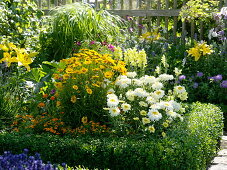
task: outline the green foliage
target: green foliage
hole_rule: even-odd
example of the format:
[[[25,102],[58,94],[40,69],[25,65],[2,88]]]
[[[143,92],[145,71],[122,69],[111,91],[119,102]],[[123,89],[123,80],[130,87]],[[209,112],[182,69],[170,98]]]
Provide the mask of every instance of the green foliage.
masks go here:
[[[0,4],[0,11],[1,15],[0,20],[0,41],[3,39],[8,39],[9,41],[19,45],[22,47],[27,46],[36,48],[38,41],[38,36],[40,29],[39,29],[41,17],[43,15],[42,11],[37,8],[35,3],[29,0],[24,1],[22,0],[3,0]]]
[[[179,15],[180,17],[183,21],[186,20],[192,21],[196,19],[203,20],[205,20],[207,18],[211,18],[213,12],[217,12],[218,6],[219,1],[217,0],[189,0],[181,9],[181,11]]]
[[[19,153],[24,148],[28,148],[32,153],[39,152],[42,156],[43,160],[48,160],[54,163],[66,162],[70,166],[83,165],[89,168],[97,168],[102,169],[106,168],[115,169],[185,169],[205,170],[216,152],[218,141],[222,135],[223,119],[220,109],[213,105],[209,104],[194,103],[188,107],[188,112],[184,121],[168,131],[167,137],[161,139],[151,138],[145,138],[134,135],[131,136],[118,138],[114,137],[104,137],[100,138],[89,136],[79,136],[75,138],[69,137],[61,137],[44,134],[42,135],[27,135],[8,133],[4,132],[0,134],[0,144],[1,152],[8,150]]]
[[[123,24],[120,17],[112,15],[106,11],[101,10],[97,12],[87,4],[75,3],[73,4],[67,5],[59,7],[50,12],[50,16],[49,21],[50,27],[46,33],[42,34],[40,38],[42,47],[41,51],[44,56],[46,55],[48,60],[54,60],[58,61],[61,59],[68,57],[72,50],[74,43],[86,40],[97,41],[101,42],[106,41],[111,43],[112,42],[116,43],[124,39],[121,28]]]

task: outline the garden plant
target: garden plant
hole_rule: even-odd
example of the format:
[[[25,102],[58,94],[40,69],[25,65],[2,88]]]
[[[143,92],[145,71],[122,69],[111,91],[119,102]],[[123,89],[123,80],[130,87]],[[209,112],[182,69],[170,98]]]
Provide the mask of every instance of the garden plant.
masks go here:
[[[148,22],[144,20],[140,35],[130,27],[138,24],[134,17],[128,16],[124,19],[103,10],[96,11],[91,5],[79,2],[54,8],[50,12],[48,16],[44,16],[33,1],[13,0],[2,0],[0,4],[0,79],[0,169],[139,169],[191,169],[196,170],[207,169],[220,146],[220,140],[224,130],[227,126],[227,63],[227,46],[226,31],[227,12],[223,10],[218,13],[216,1],[189,1],[183,6],[178,19],[189,22],[193,19],[199,23],[201,18],[205,23],[210,18],[211,24],[207,23],[204,32],[204,41],[199,41],[186,36],[186,42],[182,43],[179,37],[174,40],[164,38],[165,31],[163,28],[164,22],[158,27],[154,26],[149,30],[144,27]]]

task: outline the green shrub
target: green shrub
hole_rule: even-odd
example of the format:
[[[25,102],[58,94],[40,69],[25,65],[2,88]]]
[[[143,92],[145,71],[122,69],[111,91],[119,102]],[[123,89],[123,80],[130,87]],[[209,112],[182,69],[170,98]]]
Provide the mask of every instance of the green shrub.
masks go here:
[[[121,26],[123,23],[120,17],[112,15],[106,11],[100,10],[102,11],[97,12],[91,7],[87,4],[75,3],[73,4],[67,5],[59,7],[50,12],[50,16],[48,24],[50,24],[50,27],[45,34],[44,32],[40,37],[41,45],[42,46],[41,53],[46,56],[48,61],[55,60],[59,61],[59,60],[67,57],[71,52],[75,42],[81,43],[79,42],[86,40],[104,42],[117,42],[123,39],[123,35],[121,31]]]
[[[27,46],[32,47],[37,47],[38,39],[38,35],[40,30],[39,28],[41,20],[42,15],[43,15],[42,11],[38,9],[35,3],[29,0],[23,1],[25,0],[4,0],[0,2],[0,11],[1,15],[0,20],[0,42],[1,40],[6,38],[7,39],[11,42],[21,45],[21,47]]]
[[[2,132],[0,135],[0,144],[1,152],[8,150],[19,153],[23,148],[27,148],[32,152],[30,153],[39,152],[42,156],[43,160],[48,160],[54,163],[66,162],[69,166],[74,166],[79,164],[91,168],[129,169],[184,169],[205,170],[216,152],[218,141],[222,132],[223,124],[222,115],[220,109],[213,105],[209,104],[194,103],[189,106],[189,110],[184,121],[176,126],[167,133],[167,137],[161,139],[149,138],[145,138],[141,136],[132,136],[118,137],[116,136],[99,138],[90,136],[79,136],[75,138],[69,137],[62,137],[50,135],[25,135]]]

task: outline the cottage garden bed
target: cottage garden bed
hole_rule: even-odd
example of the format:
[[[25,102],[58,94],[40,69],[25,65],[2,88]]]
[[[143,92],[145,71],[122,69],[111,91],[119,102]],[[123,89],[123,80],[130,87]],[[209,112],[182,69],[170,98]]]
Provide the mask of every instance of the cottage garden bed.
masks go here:
[[[209,35],[210,39],[200,42],[188,39],[186,44],[173,44],[162,37],[162,28],[155,29],[151,33],[144,30],[142,36],[137,37],[137,32],[131,32],[130,25],[127,21],[103,11],[95,12],[90,6],[77,3],[73,5],[60,7],[52,11],[50,17],[41,17],[42,13],[29,1],[24,5],[17,1],[2,1],[0,8],[2,16],[0,22],[3,28],[0,32],[1,41],[0,48],[1,75],[0,104],[0,153],[0,169],[19,168],[26,169],[69,169],[85,167],[95,169],[207,169],[218,148],[224,125],[223,121],[226,111],[227,92],[226,57],[226,30],[225,25],[227,13],[217,13],[210,16],[215,18]]]

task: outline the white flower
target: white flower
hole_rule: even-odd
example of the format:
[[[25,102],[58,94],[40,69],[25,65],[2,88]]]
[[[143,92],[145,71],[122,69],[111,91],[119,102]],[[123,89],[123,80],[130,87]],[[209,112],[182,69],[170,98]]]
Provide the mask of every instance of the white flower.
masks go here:
[[[34,88],[35,84],[31,81],[26,81],[25,83],[27,88]]]
[[[179,94],[179,93],[183,93],[186,92],[185,87],[183,86],[175,86],[174,89],[175,92]]]
[[[156,90],[161,90],[159,89],[163,88],[163,84],[159,82],[154,82],[156,83],[152,84],[152,88]]]
[[[134,91],[134,95],[140,97],[147,97],[148,95],[148,93],[142,88],[136,88]]]
[[[140,78],[141,82],[142,80],[145,85],[148,84],[152,84],[156,82],[156,78],[154,76],[150,76],[146,75],[145,76]]]
[[[134,101],[135,95],[134,96],[134,91],[130,90],[126,92],[126,96],[128,100],[133,101]]]
[[[116,95],[112,93],[110,94],[109,95],[108,93],[107,98],[118,98],[117,95]]]
[[[142,81],[139,79],[134,79],[132,80],[135,85],[138,86],[142,86],[143,85],[143,81]]]
[[[117,107],[116,107],[109,108],[109,111],[112,117],[118,116],[120,113],[120,109]]]
[[[156,101],[152,96],[148,96],[146,99],[146,100],[149,104],[153,104],[157,102]]]
[[[120,86],[118,87],[124,88],[128,87],[131,83],[131,79],[127,78],[127,76],[124,76],[122,75],[118,77],[115,83],[115,85]]]
[[[148,104],[146,102],[142,101],[140,101],[139,104],[141,107],[148,107]]]
[[[115,107],[119,104],[119,100],[115,97],[111,97],[113,98],[108,98],[107,101],[107,106],[110,107]]]
[[[162,109],[169,110],[173,110],[173,107],[171,103],[169,102],[160,102],[160,105]]]
[[[143,120],[142,121],[144,125],[150,123],[151,122],[149,118],[145,117],[141,119]]]
[[[127,77],[132,78],[136,77],[137,75],[137,73],[135,72],[128,72],[126,73]]]
[[[169,101],[169,103],[171,103],[173,107],[174,112],[175,111],[179,111],[181,109],[181,105],[175,101],[173,100]]]
[[[154,126],[149,126],[148,128],[149,132],[154,133],[155,131],[155,130]]]
[[[174,118],[178,117],[177,116],[177,113],[171,110],[169,111],[167,111],[166,114],[171,117]]]
[[[188,96],[187,97],[188,93],[186,92],[184,92],[178,95],[178,96],[183,102],[183,100],[187,100]]]
[[[131,110],[131,105],[126,103],[123,103],[121,106],[121,107],[124,112],[128,112],[126,111]]]
[[[158,75],[160,76],[158,77],[160,81],[166,81],[173,80],[174,79],[173,75],[164,74],[160,74],[162,75]]]
[[[154,91],[155,92],[151,95],[156,99],[159,99],[163,97],[165,94],[163,90],[158,90]]]
[[[145,116],[147,115],[147,112],[145,110],[141,110],[140,113],[140,115]]]
[[[108,90],[107,93],[107,94],[111,94],[115,93],[114,88],[113,90],[112,88]]]
[[[179,69],[175,67],[174,72],[176,76],[178,76],[182,74],[182,69]]]
[[[158,110],[154,109],[150,109],[148,113],[148,115],[151,121],[157,121],[161,119],[162,117],[162,115]]]
[[[155,103],[157,104],[152,104],[149,108],[158,110],[162,108],[161,107],[159,103]]]

